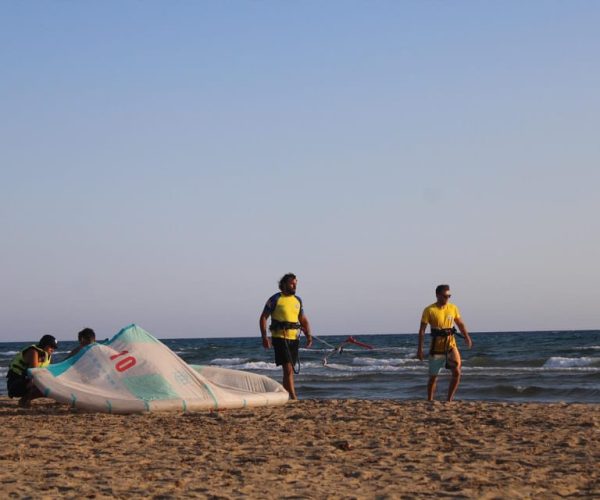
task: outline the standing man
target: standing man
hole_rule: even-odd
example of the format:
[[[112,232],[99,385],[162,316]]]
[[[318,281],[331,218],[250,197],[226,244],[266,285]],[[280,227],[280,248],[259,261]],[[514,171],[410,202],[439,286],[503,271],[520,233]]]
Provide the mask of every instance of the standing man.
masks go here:
[[[308,319],[304,313],[301,299],[296,295],[297,277],[291,273],[283,275],[279,282],[280,292],[269,298],[260,317],[259,322],[263,346],[266,350],[273,346],[275,353],[275,361],[277,366],[282,366],[283,374],[283,386],[288,391],[290,399],[297,400],[294,384],[294,367],[298,361],[299,342],[298,338],[301,330],[306,337],[306,346],[310,347],[312,343],[311,329]],[[272,339],[267,336],[267,319],[271,315],[271,323],[269,327]]]
[[[29,407],[32,400],[43,396],[39,390],[33,383],[28,374],[27,370],[31,368],[45,367],[50,364],[52,355],[57,347],[58,343],[55,337],[51,335],[44,335],[37,344],[30,345],[18,353],[11,361],[7,375],[7,389],[9,397],[20,397],[19,404],[22,407]]]
[[[424,357],[423,352],[424,336],[427,325],[430,325],[432,339],[429,354],[429,379],[427,388],[428,400],[432,402],[434,398],[437,380],[440,369],[444,366],[453,372],[448,391],[448,401],[452,401],[458,387],[461,376],[461,359],[455,338],[456,330],[455,323],[462,334],[468,347],[472,348],[472,342],[466,327],[461,318],[459,308],[455,305],[448,302],[451,296],[449,284],[438,285],[435,290],[437,301],[424,309],[421,320],[419,331],[417,358],[423,362]]]

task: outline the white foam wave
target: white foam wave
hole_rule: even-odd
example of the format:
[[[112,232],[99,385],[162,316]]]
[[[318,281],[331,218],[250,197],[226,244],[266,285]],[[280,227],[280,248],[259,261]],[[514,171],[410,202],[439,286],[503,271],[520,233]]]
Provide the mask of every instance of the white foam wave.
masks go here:
[[[366,358],[361,358],[355,357],[352,361],[352,365],[382,367],[387,366],[403,366],[409,364],[415,364],[420,362],[416,359],[406,358],[397,358],[381,359],[365,357]]]
[[[375,373],[394,372],[398,372],[412,370],[424,369],[424,367],[420,365],[407,366],[405,365],[401,366],[387,365],[366,365],[362,366],[348,365],[333,363],[327,363],[326,368],[330,369],[357,373],[370,372]]]
[[[600,346],[584,346],[579,349],[586,350],[600,350]]]
[[[480,372],[490,376],[500,376],[508,372],[527,373],[559,371],[572,372],[589,372],[593,373],[600,372],[600,367],[589,366],[567,367],[551,367],[553,368],[543,367],[474,367],[466,365],[462,365],[462,372]]]
[[[12,357],[19,353],[21,351],[3,351],[5,352],[0,352],[0,356],[11,357]],[[67,354],[71,351],[64,350],[66,351],[55,351],[53,352],[53,356],[59,356],[62,354]]]
[[[240,365],[246,363],[248,360],[248,358],[241,358],[237,357],[239,358],[216,358],[211,361],[210,360],[210,364],[214,364],[222,366]]]
[[[260,361],[256,361],[254,362],[244,362],[237,364],[217,365],[224,367],[233,369],[246,370],[281,370],[281,367],[276,367],[275,363],[271,363]],[[218,364],[213,361],[209,364]]]
[[[551,357],[544,363],[543,368],[562,368],[585,367],[590,366],[594,363],[595,359],[588,357],[575,358],[555,357]]]

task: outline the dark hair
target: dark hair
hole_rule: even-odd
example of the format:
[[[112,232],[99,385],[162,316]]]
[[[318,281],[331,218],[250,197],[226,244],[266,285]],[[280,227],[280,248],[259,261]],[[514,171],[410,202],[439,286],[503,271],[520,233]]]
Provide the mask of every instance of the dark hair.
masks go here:
[[[440,284],[442,285],[438,285],[435,290],[436,295],[439,295],[449,290],[450,288],[451,287],[447,284]]]
[[[56,349],[58,345],[58,343],[55,337],[51,335],[44,335],[40,340],[38,344],[39,347],[43,349],[43,348],[48,347],[52,347]]]
[[[96,335],[95,337],[95,332],[90,328],[85,328],[79,332],[78,333],[78,339],[80,342],[83,340],[90,342],[91,342],[95,341]]]
[[[281,291],[283,291],[283,288],[286,283],[290,280],[297,279],[296,275],[292,273],[286,273],[279,281],[279,282],[278,286]]]

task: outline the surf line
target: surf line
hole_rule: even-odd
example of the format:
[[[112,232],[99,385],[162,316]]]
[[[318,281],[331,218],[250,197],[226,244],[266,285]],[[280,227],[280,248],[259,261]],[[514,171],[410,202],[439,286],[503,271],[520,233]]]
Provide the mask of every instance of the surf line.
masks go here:
[[[325,341],[314,335],[311,335],[314,339],[331,348],[332,350],[324,356],[322,360],[322,364],[327,367],[328,359],[329,357],[336,354],[342,354],[343,350],[346,345],[351,344],[368,349],[374,349],[371,345],[358,341],[351,336],[347,337],[346,339],[336,346],[333,345]]]

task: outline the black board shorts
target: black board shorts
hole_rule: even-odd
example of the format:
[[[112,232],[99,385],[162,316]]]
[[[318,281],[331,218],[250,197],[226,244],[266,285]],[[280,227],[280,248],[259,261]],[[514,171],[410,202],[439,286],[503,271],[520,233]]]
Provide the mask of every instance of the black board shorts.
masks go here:
[[[298,360],[299,340],[290,340],[279,338],[272,338],[272,343],[275,353],[275,362],[277,366],[287,363],[291,363],[292,365],[296,365]]]
[[[28,380],[24,377],[20,376],[10,370],[7,375],[7,389],[9,397],[13,398],[16,397],[22,397],[26,395],[28,391]]]

